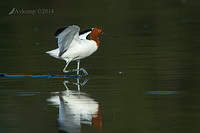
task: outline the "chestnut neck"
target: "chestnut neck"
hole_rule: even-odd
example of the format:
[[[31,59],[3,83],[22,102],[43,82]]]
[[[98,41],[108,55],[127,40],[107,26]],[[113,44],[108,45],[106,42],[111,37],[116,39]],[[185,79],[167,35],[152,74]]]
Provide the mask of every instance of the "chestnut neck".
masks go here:
[[[90,39],[96,42],[97,46],[98,48],[100,44],[100,41],[98,35],[97,35],[93,32],[91,32],[90,37]]]

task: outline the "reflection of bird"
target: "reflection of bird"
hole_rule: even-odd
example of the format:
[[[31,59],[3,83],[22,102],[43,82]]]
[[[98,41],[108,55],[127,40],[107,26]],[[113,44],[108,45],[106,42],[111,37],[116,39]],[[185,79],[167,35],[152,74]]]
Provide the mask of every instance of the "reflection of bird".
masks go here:
[[[101,128],[102,124],[102,120],[101,120],[99,104],[95,100],[91,98],[85,93],[78,91],[74,91],[68,90],[60,93],[59,94],[59,95],[51,97],[48,101],[53,103],[55,105],[59,105],[59,110],[58,125],[58,129],[61,131],[69,132],[71,133],[76,132],[80,132],[81,128],[81,124],[91,124],[95,126],[97,128]]]
[[[80,64],[80,60],[89,56],[97,50],[100,44],[99,37],[99,36],[103,34],[102,28],[98,27],[93,28],[79,33],[80,29],[78,26],[74,25],[73,26],[65,27],[57,30],[55,34],[56,38],[58,38],[58,48],[50,51],[45,52],[56,58],[65,60],[66,61],[66,65],[63,70],[63,72],[67,73],[68,72],[72,72],[77,71],[77,74],[79,74],[79,71],[83,71],[85,75],[89,75],[88,74],[85,69],[81,68],[79,68]],[[77,69],[67,70],[66,69],[68,65],[71,61],[77,61]],[[90,33],[90,39],[92,40],[88,40],[87,37]]]

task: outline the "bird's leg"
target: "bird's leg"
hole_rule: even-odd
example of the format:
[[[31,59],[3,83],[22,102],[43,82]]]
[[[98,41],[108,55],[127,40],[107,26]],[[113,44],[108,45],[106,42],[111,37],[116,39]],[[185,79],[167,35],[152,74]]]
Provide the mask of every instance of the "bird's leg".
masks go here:
[[[77,70],[77,75],[79,75],[79,71],[81,71],[85,74],[83,75],[88,75],[87,71],[83,68],[80,68],[80,60],[77,60],[77,67],[76,72]]]
[[[79,71],[84,71],[82,72],[86,75],[88,75],[87,71],[83,68],[80,68],[80,60],[77,60],[77,76],[79,73]]]
[[[80,67],[80,60],[77,60],[77,75],[79,75]]]
[[[77,60],[77,69],[68,70],[71,72],[75,72],[76,70],[77,74],[78,76],[81,70],[83,72],[85,76],[89,74],[87,72],[84,68],[80,68],[80,60]]]
[[[66,70],[67,66],[69,65],[70,61],[66,61],[66,64],[63,70],[64,73],[66,73],[70,72],[70,70]]]
[[[66,65],[64,69],[63,68],[63,72],[67,73],[70,72],[75,72],[76,70],[78,76],[79,74],[80,69],[79,71],[80,64],[80,60],[77,60],[77,69],[66,70],[67,67],[69,63],[69,62],[70,61],[66,62]]]
[[[77,60],[77,69],[67,70],[66,69],[68,65],[70,62],[71,61],[66,61],[66,65],[63,70],[64,73],[73,72],[75,72],[76,70],[78,76],[79,74],[79,72],[82,71],[83,72],[85,76],[89,74],[87,72],[84,68],[80,68],[80,60]]]

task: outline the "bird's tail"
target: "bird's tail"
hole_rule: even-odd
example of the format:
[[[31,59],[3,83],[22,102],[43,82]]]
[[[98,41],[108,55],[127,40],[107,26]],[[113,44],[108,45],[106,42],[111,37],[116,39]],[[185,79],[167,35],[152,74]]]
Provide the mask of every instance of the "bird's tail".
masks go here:
[[[59,58],[59,48],[49,51],[45,52],[53,57],[58,58]]]

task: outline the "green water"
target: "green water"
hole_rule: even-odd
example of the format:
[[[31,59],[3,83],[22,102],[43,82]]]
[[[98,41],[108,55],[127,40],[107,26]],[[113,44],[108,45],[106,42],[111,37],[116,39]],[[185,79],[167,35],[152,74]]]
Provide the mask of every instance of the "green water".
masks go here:
[[[178,133],[199,132],[200,114],[200,89],[199,91],[200,83],[200,45],[200,21],[199,12],[200,2],[196,0],[191,1],[187,0],[152,1],[142,0],[129,0],[119,1],[107,0],[95,1],[47,1],[8,1],[1,1],[0,16],[0,73],[4,73],[12,75],[44,75],[51,74],[62,75],[65,62],[51,57],[44,52],[48,51],[57,47],[57,41],[53,35],[56,29],[68,25],[75,24],[80,26],[82,31],[97,26],[102,27],[104,32],[121,37],[117,39],[105,36],[100,37],[101,44],[98,50],[91,56],[85,59],[81,60],[81,67],[85,68],[89,74],[87,83],[81,87],[81,92],[86,93],[92,99],[97,102],[100,108],[100,114],[103,125],[96,129],[94,125],[82,124],[80,130],[74,130],[75,132],[90,133],[98,132],[109,133],[148,133]],[[75,78],[42,78],[26,77],[10,78],[2,77],[0,80],[0,132],[5,133],[36,133],[54,133],[58,132],[57,121],[59,114],[59,109],[46,100],[52,97],[52,92],[62,92],[66,90],[63,81],[77,82]],[[78,86],[72,84],[68,84],[68,89],[76,91]],[[72,62],[69,66],[71,69],[76,67],[76,63]],[[83,82],[85,77],[79,79]],[[15,8],[13,14],[11,11]]]

